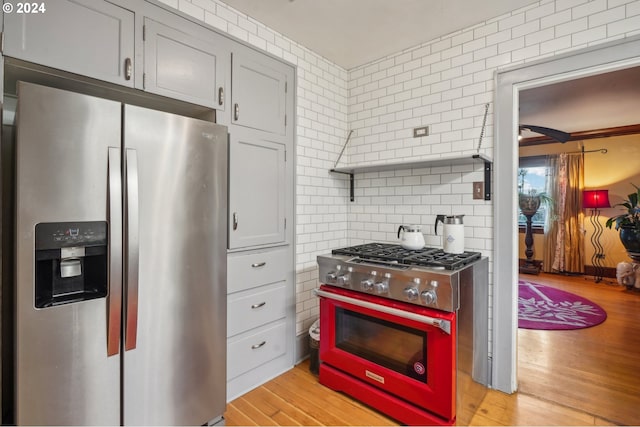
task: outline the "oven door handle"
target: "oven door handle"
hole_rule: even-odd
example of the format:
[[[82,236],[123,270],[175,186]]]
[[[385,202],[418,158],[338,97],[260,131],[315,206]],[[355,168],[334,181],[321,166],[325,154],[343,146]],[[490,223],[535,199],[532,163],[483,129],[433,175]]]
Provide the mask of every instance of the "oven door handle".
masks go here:
[[[398,309],[377,304],[353,298],[324,291],[316,288],[313,292],[317,296],[335,300],[351,304],[360,307],[387,314],[393,315],[401,318],[415,321],[439,328],[446,333],[450,335],[451,333],[451,325],[450,321],[417,314]]]

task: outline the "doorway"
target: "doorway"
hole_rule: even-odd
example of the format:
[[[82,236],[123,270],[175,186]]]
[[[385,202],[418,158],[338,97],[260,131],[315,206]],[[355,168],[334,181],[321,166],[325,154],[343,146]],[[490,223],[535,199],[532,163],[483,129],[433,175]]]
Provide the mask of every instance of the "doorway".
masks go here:
[[[581,50],[556,57],[514,67],[498,72],[496,102],[496,134],[494,170],[494,193],[495,197],[494,214],[494,248],[493,317],[492,387],[511,394],[517,390],[517,302],[518,254],[516,194],[518,158],[518,151],[515,143],[518,126],[519,91],[523,90],[640,65],[640,36]]]

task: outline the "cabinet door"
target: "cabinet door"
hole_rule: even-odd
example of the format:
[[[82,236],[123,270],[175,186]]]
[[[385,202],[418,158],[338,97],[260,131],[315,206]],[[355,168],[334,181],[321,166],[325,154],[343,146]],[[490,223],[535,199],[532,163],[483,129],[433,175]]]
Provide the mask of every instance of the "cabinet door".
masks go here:
[[[4,55],[121,85],[133,87],[134,29],[134,13],[130,11],[101,0],[85,0],[81,1],[57,0],[53,2],[46,2],[46,10],[42,13],[4,13]]]
[[[285,135],[286,127],[286,116],[287,66],[267,56],[250,51],[233,52],[232,63],[232,100],[233,104],[232,123],[281,135]]]
[[[178,30],[159,23],[147,18],[145,22],[144,41],[144,89],[150,92],[196,104],[218,109],[224,109],[224,86],[226,70],[230,59],[230,55],[223,46],[223,42],[220,36],[212,32],[208,34],[210,41],[205,41],[186,32],[190,28],[200,27],[195,24],[185,20]]]
[[[232,249],[281,243],[285,241],[285,215],[286,187],[285,176],[286,148],[284,144],[258,137],[250,131],[237,127],[231,129],[229,180],[229,248]]]

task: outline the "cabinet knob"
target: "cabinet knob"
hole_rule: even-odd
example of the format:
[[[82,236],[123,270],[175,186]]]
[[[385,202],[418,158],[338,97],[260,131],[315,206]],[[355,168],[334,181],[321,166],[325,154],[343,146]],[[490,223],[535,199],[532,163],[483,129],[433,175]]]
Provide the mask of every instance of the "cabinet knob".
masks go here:
[[[236,122],[239,118],[239,105],[240,104],[236,103],[234,105],[234,119]]]
[[[218,90],[218,103],[221,107],[224,103],[224,88],[222,87],[221,86]]]
[[[125,71],[125,80],[129,81],[131,79],[132,75],[132,63],[131,58],[126,58],[124,63]]]

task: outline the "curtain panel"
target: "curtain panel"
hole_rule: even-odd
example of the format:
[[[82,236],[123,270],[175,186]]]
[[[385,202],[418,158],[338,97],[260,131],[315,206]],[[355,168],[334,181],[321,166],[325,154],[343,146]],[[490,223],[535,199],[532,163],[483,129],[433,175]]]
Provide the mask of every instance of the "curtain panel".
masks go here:
[[[546,180],[549,186],[548,192],[554,202],[548,217],[548,224],[545,230],[545,250],[543,260],[543,272],[561,272],[584,273],[585,256],[583,223],[584,219],[584,214],[582,206],[582,192],[584,188],[584,163],[582,154],[562,154],[550,157],[549,162],[550,179]]]

